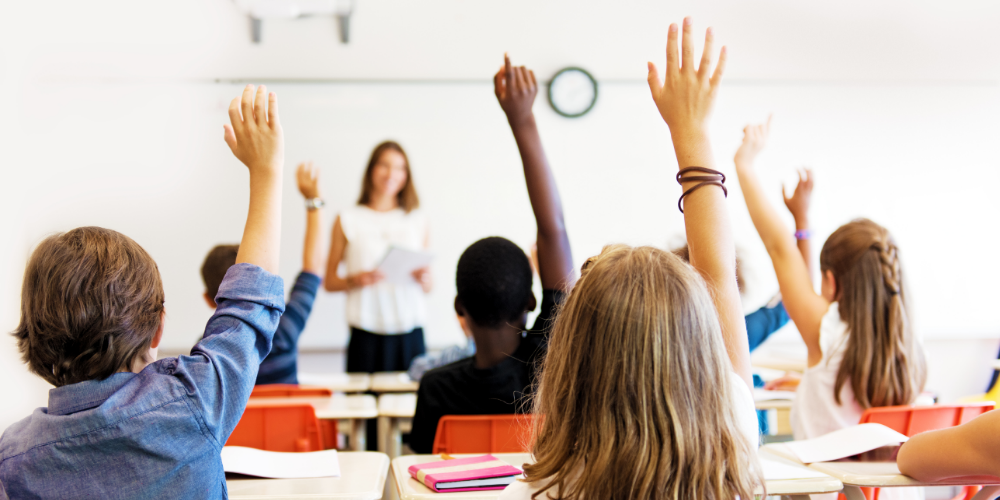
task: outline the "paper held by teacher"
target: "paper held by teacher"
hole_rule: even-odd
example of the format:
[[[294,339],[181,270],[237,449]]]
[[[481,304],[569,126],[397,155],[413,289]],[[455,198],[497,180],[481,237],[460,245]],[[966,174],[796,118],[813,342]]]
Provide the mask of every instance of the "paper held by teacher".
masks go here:
[[[386,255],[376,269],[383,275],[383,279],[385,283],[394,284],[411,284],[417,282],[411,274],[416,270],[428,266],[433,259],[432,253],[408,250],[397,247],[390,247]]]

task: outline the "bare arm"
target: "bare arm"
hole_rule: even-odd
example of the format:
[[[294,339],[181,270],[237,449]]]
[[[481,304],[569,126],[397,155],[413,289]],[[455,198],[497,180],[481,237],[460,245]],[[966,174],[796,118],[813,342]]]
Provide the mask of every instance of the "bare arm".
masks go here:
[[[303,255],[303,271],[321,276],[324,269],[323,242],[321,236],[323,224],[322,208],[307,209],[307,219]],[[297,180],[299,191],[306,200],[321,198],[319,186],[319,169],[311,162],[299,164],[297,171]]]
[[[699,166],[709,168],[714,166],[707,129],[708,118],[720,83],[725,64],[726,48],[720,52],[718,64],[712,73],[712,45],[713,37],[711,27],[706,31],[705,46],[700,64],[695,69],[694,45],[690,17],[683,22],[682,57],[678,65],[678,26],[671,23],[668,37],[665,76],[662,83],[655,65],[649,63],[648,81],[653,98],[661,115],[669,127],[679,167]],[[694,192],[685,199],[684,217],[691,264],[706,281],[718,312],[724,339],[733,370],[752,388],[752,383],[746,327],[736,280],[736,263],[735,248],[723,191],[713,186],[707,186]],[[696,183],[687,182],[682,185],[683,190],[693,187]]]
[[[793,235],[784,224],[775,208],[765,198],[764,191],[754,170],[754,160],[766,141],[769,131],[769,124],[747,126],[744,130],[744,140],[735,157],[736,168],[746,204],[753,223],[769,254],[777,277],[785,309],[799,331],[807,347],[809,367],[814,366],[823,358],[819,343],[819,333],[821,321],[830,304],[813,289],[808,269]]]
[[[237,254],[236,263],[248,263],[256,265],[271,273],[277,273],[278,268],[281,232],[281,202],[283,157],[283,135],[278,116],[277,98],[273,92],[268,94],[265,86],[261,85],[255,95],[253,85],[248,85],[244,90],[241,98],[234,98],[229,106],[230,125],[224,125],[224,138],[235,156],[248,167],[250,175],[250,197],[248,215],[241,243]]]
[[[996,452],[1000,444],[1000,411],[991,411],[965,424],[952,428],[918,434],[902,445],[897,457],[897,464],[902,473],[921,481],[932,482],[954,477],[987,475],[1000,477],[1000,456]]]
[[[811,195],[813,188],[813,172],[809,169],[803,169],[799,174],[799,181],[791,197],[787,196],[783,185],[782,192],[785,205],[793,216],[796,227],[796,232],[809,232],[810,228],[809,219],[809,209],[811,202]],[[796,244],[805,263],[812,284],[813,271],[811,257],[810,237],[802,238],[796,238]]]
[[[559,192],[544,152],[532,109],[538,86],[533,72],[523,67],[512,67],[509,59],[505,54],[505,66],[494,76],[495,92],[513,133],[520,153],[530,201],[537,225],[537,239],[539,274],[543,288],[568,291],[574,280],[573,262]]]

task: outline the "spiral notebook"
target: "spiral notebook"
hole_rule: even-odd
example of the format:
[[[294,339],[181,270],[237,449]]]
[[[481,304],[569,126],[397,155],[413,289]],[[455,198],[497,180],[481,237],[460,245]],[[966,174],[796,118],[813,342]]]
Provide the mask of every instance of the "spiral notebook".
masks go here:
[[[437,493],[445,492],[488,490],[502,489],[517,479],[523,472],[519,469],[490,455],[478,456],[416,464],[409,467],[408,471],[412,477]]]

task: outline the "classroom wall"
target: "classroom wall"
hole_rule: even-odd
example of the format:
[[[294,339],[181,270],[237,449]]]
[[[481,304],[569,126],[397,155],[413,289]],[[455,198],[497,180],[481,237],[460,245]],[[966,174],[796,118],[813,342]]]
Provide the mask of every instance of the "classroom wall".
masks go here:
[[[340,45],[331,18],[265,22],[263,44],[250,44],[247,21],[229,0],[170,1],[20,2],[0,17],[0,81],[6,119],[0,121],[2,223],[0,258],[0,331],[15,328],[20,275],[29,250],[45,235],[83,225],[102,225],[122,231],[141,243],[159,263],[167,295],[166,352],[183,352],[195,342],[210,312],[202,303],[198,266],[212,244],[239,240],[246,211],[247,175],[221,140],[228,102],[247,81],[265,82],[280,95],[287,145],[281,275],[291,281],[300,265],[303,208],[291,174],[296,162],[313,158],[323,169],[328,218],[355,199],[370,148],[384,138],[396,138],[408,148],[424,207],[432,220],[436,289],[429,299],[428,345],[439,348],[461,339],[451,310],[455,262],[462,249],[479,237],[500,233],[527,249],[533,240],[533,224],[515,147],[488,82],[506,50],[545,80],[561,67],[580,64],[601,80],[599,103],[588,117],[570,121],[554,115],[541,95],[535,104],[544,140],[563,194],[575,260],[579,263],[609,242],[671,246],[682,242],[669,138],[645,90],[645,60],[661,61],[667,22],[691,12],[702,27],[711,21],[732,56],[712,127],[717,161],[727,172],[744,123],[776,113],[773,142],[758,162],[775,204],[797,166],[812,165],[817,174],[813,221],[818,242],[844,221],[865,214],[888,226],[901,242],[917,327],[934,351],[931,379],[946,391],[977,391],[987,370],[978,360],[995,350],[1000,323],[991,312],[999,270],[992,263],[997,241],[988,217],[1000,208],[990,186],[996,185],[1000,60],[995,26],[1000,7],[989,1],[844,3],[808,6],[791,0],[694,2],[503,2],[358,0],[350,45]],[[747,309],[765,302],[776,290],[770,266],[745,213],[736,181],[732,178],[729,204],[748,277]],[[0,338],[0,376],[12,381],[0,393],[19,403],[0,410],[0,428],[44,401],[45,384],[25,372],[9,336]],[[302,342],[306,351],[336,351],[346,343],[342,295],[322,293]]]

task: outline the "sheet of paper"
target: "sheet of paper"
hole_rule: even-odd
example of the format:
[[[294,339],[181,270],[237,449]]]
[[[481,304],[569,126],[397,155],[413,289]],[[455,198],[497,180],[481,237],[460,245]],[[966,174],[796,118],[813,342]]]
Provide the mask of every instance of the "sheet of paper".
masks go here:
[[[377,268],[382,274],[385,283],[394,284],[411,284],[416,282],[412,275],[413,271],[428,266],[433,259],[433,255],[427,252],[420,252],[402,249],[397,247],[391,247]]]
[[[830,461],[848,457],[886,446],[896,445],[909,440],[906,436],[891,429],[881,424],[873,423],[867,423],[835,431],[820,437],[807,440],[788,442],[784,444],[804,463],[809,463]]]
[[[760,460],[763,470],[765,480],[773,481],[778,480],[811,479],[821,479],[829,477],[825,474],[812,470],[798,464],[798,466],[762,457]]]
[[[795,399],[795,392],[791,391],[763,390],[765,389],[754,388],[753,392],[754,400],[755,402],[779,400],[786,400],[790,401]]]
[[[314,452],[275,452],[237,446],[225,446],[220,454],[226,472],[242,474],[260,477],[289,479],[298,478],[340,477],[340,471],[338,458],[336,450],[326,450]]]

